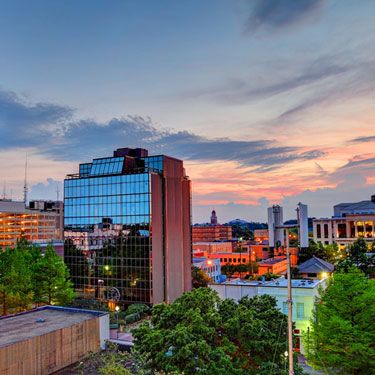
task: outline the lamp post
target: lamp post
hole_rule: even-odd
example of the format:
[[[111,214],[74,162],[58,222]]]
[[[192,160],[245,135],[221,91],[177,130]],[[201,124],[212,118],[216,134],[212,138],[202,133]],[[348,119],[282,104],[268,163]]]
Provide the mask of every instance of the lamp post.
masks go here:
[[[117,338],[118,340],[119,325],[119,315],[120,307],[117,305],[115,308],[117,320]]]

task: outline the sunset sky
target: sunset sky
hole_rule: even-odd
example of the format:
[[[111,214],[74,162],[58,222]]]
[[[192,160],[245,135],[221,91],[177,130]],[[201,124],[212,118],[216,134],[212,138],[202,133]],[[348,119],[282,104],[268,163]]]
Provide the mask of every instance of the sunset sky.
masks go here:
[[[332,206],[340,202],[367,200],[375,191],[375,0],[181,0],[95,1],[91,0],[37,1],[4,0],[0,2],[0,192],[19,200],[22,196],[25,156],[28,155],[28,177],[31,198],[56,198],[56,185],[62,193],[62,180],[66,174],[76,172],[79,162],[109,155],[118,147],[143,147],[154,153],[163,153],[183,159],[188,173],[193,182],[193,222],[207,222],[212,207],[216,209],[220,222],[238,218],[254,221],[266,221],[266,207],[277,202],[286,208],[286,218],[295,218],[295,205],[300,201],[309,205],[309,216],[329,216],[333,214]]]

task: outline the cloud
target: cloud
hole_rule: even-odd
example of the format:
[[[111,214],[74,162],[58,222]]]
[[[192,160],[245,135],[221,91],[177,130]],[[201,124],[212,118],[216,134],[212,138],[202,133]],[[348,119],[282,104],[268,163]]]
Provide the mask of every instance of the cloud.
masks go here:
[[[339,168],[339,170],[345,170],[359,167],[363,170],[370,170],[374,171],[375,169],[375,157],[367,158],[362,158],[359,156],[355,156],[357,157],[352,158],[348,163]]]
[[[248,18],[245,26],[247,33],[269,32],[286,29],[301,24],[308,19],[309,19],[320,10],[324,2],[323,0],[257,0]]]
[[[12,92],[0,90],[0,147],[6,148],[24,146],[34,146],[48,142],[52,136],[64,131],[64,125],[67,121],[71,120],[74,112],[73,108],[47,103],[35,103],[37,104],[28,103]]]
[[[72,120],[73,110],[68,107],[45,103],[40,103],[29,105],[23,104],[15,94],[9,95],[3,92],[0,98],[0,109],[2,109],[2,118],[0,130],[0,147],[29,146],[37,147],[39,153],[45,155],[54,160],[83,161],[97,156],[108,155],[109,151],[119,147],[142,147],[147,148],[154,153],[163,153],[189,160],[212,161],[236,161],[244,166],[250,167],[259,172],[268,171],[279,166],[299,160],[309,160],[321,157],[325,153],[320,150],[307,150],[297,147],[280,146],[276,142],[271,140],[241,141],[224,138],[212,139],[200,136],[191,132],[157,128],[150,118],[138,116],[126,116],[103,123],[88,119],[76,121]]]
[[[42,183],[43,182],[37,183],[31,186],[29,196],[29,200],[35,199],[56,200],[57,198],[62,199],[63,195],[63,184],[61,181],[57,181],[51,178],[47,178],[46,182]]]
[[[331,78],[336,80],[338,76],[348,74],[359,67],[337,63],[336,64],[337,56],[326,56],[316,59],[292,74],[279,78],[277,73],[270,76],[268,71],[265,80],[261,79],[255,74],[247,79],[240,78],[227,80],[225,83],[216,87],[192,90],[184,93],[180,96],[183,98],[195,99],[201,97],[207,97],[222,104],[242,104],[257,100],[271,97],[276,95],[285,94],[300,88],[305,88]]]
[[[375,134],[374,136],[358,137],[350,140],[349,143],[360,143],[375,142]]]

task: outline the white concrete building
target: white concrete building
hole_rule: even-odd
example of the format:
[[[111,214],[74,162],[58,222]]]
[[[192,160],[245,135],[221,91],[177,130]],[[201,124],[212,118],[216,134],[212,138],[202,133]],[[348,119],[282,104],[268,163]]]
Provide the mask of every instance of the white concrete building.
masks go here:
[[[287,302],[287,280],[283,277],[268,282],[246,281],[237,279],[219,284],[211,284],[210,287],[217,292],[222,299],[233,299],[237,301],[246,296],[251,298],[257,295],[270,295],[276,298],[277,307],[286,315],[288,311]],[[292,316],[296,327],[295,334],[298,336],[308,331],[310,324],[310,320],[313,316],[314,304],[318,295],[319,287],[325,288],[327,279],[319,280],[301,279],[303,280],[292,280],[292,293],[293,303]]]
[[[195,266],[201,269],[216,283],[216,282],[220,282],[222,277],[221,272],[220,258],[212,259],[208,259],[204,257],[199,257],[197,258],[193,258],[193,266]]]

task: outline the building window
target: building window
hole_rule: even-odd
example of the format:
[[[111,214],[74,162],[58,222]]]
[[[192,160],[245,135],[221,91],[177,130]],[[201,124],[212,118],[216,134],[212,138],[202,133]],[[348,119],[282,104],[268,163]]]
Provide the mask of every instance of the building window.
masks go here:
[[[339,223],[337,226],[338,233],[338,237],[341,238],[345,238],[347,237],[346,228],[346,224],[344,223]]]
[[[324,224],[324,238],[328,238],[329,237],[328,224]]]
[[[317,238],[321,238],[321,225],[319,224],[318,223],[316,227],[317,231]]]
[[[304,310],[304,303],[298,303],[296,304],[297,310],[296,308],[297,314],[297,319],[303,319],[305,317]]]

